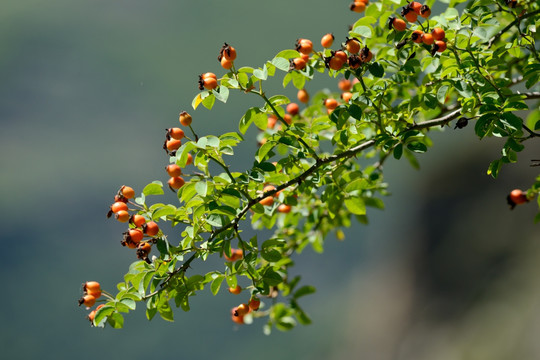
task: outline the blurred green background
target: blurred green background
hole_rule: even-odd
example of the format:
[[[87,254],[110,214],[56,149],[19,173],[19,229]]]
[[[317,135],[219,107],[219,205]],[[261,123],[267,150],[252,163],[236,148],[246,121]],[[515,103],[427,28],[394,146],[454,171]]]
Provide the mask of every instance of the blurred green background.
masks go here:
[[[230,320],[229,311],[240,299],[225,292],[213,297],[207,290],[192,300],[189,314],[177,309],[174,324],[157,318],[148,323],[142,307],[127,316],[124,330],[92,329],[85,318],[87,312],[77,306],[82,281],[99,280],[105,289],[113,289],[135,258],[119,244],[124,226],[104,218],[114,193],[124,183],[139,191],[151,180],[167,181],[164,167],[169,160],[161,148],[166,127],[176,126],[179,111],[189,109],[197,88],[197,75],[206,71],[223,72],[215,58],[224,40],[238,49],[237,66],[259,66],[300,37],[311,38],[316,45],[323,34],[333,32],[339,41],[358,16],[347,9],[348,2],[314,0],[309,2],[232,0],[228,1],[133,0],[127,1],[3,0],[0,15],[0,169],[2,263],[3,291],[0,300],[0,349],[4,359],[93,359],[97,358],[144,359],[162,357],[198,359],[517,359],[537,358],[540,351],[536,336],[540,328],[539,235],[532,222],[536,210],[534,203],[509,211],[504,197],[512,188],[527,188],[539,169],[529,167],[529,160],[538,157],[538,144],[529,143],[529,150],[520,154],[520,163],[504,167],[497,181],[484,174],[490,161],[498,157],[502,143],[494,139],[479,142],[471,127],[434,134],[434,148],[419,158],[422,169],[416,172],[407,164],[389,160],[385,171],[393,195],[386,199],[387,210],[370,212],[370,225],[347,228],[345,242],[329,238],[324,255],[307,250],[296,259],[295,274],[302,274],[304,283],[315,285],[319,292],[301,301],[314,323],[285,334],[275,330],[271,336],[262,335],[263,321],[237,328]],[[235,93],[226,104],[192,112],[198,134],[218,134],[236,130],[239,119],[247,107],[259,105],[256,98]],[[252,163],[256,132],[253,128],[245,135],[248,140],[231,166],[242,171]],[[337,92],[336,80],[322,78],[306,89],[325,87]],[[268,92],[283,91],[278,78],[267,85]],[[287,88],[284,93],[294,98],[295,89]]]

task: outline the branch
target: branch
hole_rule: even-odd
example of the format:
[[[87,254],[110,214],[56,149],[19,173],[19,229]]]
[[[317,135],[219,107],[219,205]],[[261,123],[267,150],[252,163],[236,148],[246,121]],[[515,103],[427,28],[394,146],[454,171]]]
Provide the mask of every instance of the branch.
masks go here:
[[[535,15],[540,14],[540,9],[529,13],[517,18],[506,26],[506,27],[502,29],[496,34],[488,41],[488,48],[490,48],[493,44],[496,41],[507,31],[513,26],[517,24],[522,20]]]

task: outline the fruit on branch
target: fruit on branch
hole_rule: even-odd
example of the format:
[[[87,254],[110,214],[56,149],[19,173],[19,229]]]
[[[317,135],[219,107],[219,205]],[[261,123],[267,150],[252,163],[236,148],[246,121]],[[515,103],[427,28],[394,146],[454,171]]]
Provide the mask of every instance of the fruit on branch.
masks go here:
[[[216,74],[209,72],[199,76],[199,89],[202,90],[204,89],[211,90],[215,89],[218,86]]]
[[[83,305],[83,304],[88,308],[92,307],[95,303],[96,302],[96,298],[93,295],[87,294],[82,297],[81,297],[78,302],[79,306]]]
[[[136,226],[134,227],[141,227],[146,223],[146,219],[144,216],[137,214],[133,214],[135,215],[132,215],[129,221],[132,224]]]
[[[123,196],[124,198],[129,199],[133,198],[135,195],[134,189],[128,186],[123,185],[120,190],[119,193],[119,195]]]
[[[352,3],[351,3],[349,7],[351,11],[358,12],[356,13],[360,13],[364,12],[367,4],[365,2],[361,1],[356,1]]]
[[[118,202],[113,203],[110,208],[111,211],[116,214],[117,213],[122,210],[127,211],[128,209],[127,203],[118,201]]]
[[[321,44],[323,48],[330,48],[333,44],[333,42],[335,38],[333,34],[331,33],[327,33],[329,34],[325,34],[321,39]]]
[[[393,17],[389,17],[388,25],[390,30],[392,27],[397,31],[402,31],[406,30],[406,22],[401,19]]]
[[[193,156],[189,153],[188,152],[186,163],[186,165],[191,165],[193,162]]]
[[[124,210],[119,210],[115,215],[116,220],[120,222],[128,222],[130,217],[130,215],[128,211]]]
[[[412,1],[408,6],[408,8],[415,12],[417,15],[421,15],[421,12],[422,4],[421,4],[418,2]]]
[[[234,287],[229,287],[228,291],[232,294],[238,295],[239,294],[242,292],[242,289],[240,285],[237,285],[237,286],[233,288]]]
[[[434,43],[434,39],[432,35],[433,34],[425,33],[423,34],[422,35],[421,40],[424,44],[428,45],[432,45]]]
[[[305,59],[301,57],[299,57],[291,60],[291,69],[299,70],[303,70],[306,66],[307,64]]]
[[[431,10],[429,6],[427,5],[423,5],[420,10],[420,14],[422,16],[420,17],[427,18],[431,15]]]
[[[178,140],[181,140],[185,135],[184,131],[182,129],[178,128],[174,127],[176,128],[171,128],[167,129],[167,135],[171,138]]]
[[[260,300],[260,299],[256,297],[252,297],[250,300],[248,305],[251,310],[255,311],[259,310],[261,301]]]
[[[313,51],[313,45],[311,41],[311,40],[300,38],[301,39],[297,39],[295,46],[296,50],[303,54],[308,55]]]
[[[99,283],[95,281],[90,281],[83,284],[83,290],[84,294],[92,295],[95,299],[96,299],[100,298],[102,293],[101,288]]]
[[[153,221],[150,221],[143,226],[143,230],[145,234],[151,237],[157,235],[159,232],[159,227],[157,223]]]
[[[298,104],[294,103],[289,103],[286,108],[286,111],[292,116],[294,116],[298,114],[299,112],[299,108]]]
[[[231,248],[231,254],[230,258],[227,254],[224,253],[224,257],[227,261],[234,262],[242,259],[243,257],[243,252],[241,249],[237,249]]]
[[[192,118],[190,114],[185,111],[182,111],[179,116],[179,121],[182,125],[187,127],[191,125],[192,121]],[[211,76],[209,75],[206,74],[213,74],[211,73],[204,74],[208,76]],[[215,75],[214,76],[215,78]]]
[[[243,316],[250,312],[251,310],[248,304],[244,303],[239,305],[235,308],[235,310],[233,314],[235,316]]]
[[[151,246],[149,242],[147,241],[143,241],[145,242],[141,242],[138,244],[136,254],[137,252],[137,258],[141,259],[147,262],[147,263],[151,263],[149,259],[148,260],[148,256],[151,250]]]
[[[415,29],[411,35],[411,40],[416,43],[422,43],[423,39],[422,38],[424,34],[422,30],[417,29],[416,31]]]
[[[280,204],[277,209],[279,213],[288,213],[290,212],[292,207],[290,205],[284,204]]]
[[[166,140],[165,144],[166,150],[170,151],[174,151],[179,149],[180,148],[182,144],[181,140],[171,139],[170,140]]]
[[[308,103],[309,101],[309,93],[304,89],[300,89],[297,94],[297,97],[300,102],[304,103]]]
[[[435,27],[432,31],[431,33],[434,39],[437,40],[443,40],[445,37],[445,32],[442,28],[438,27]]]
[[[352,83],[350,80],[346,79],[341,79],[338,83],[338,87],[342,92],[350,91],[352,87]]]
[[[507,202],[510,206],[511,209],[518,205],[523,204],[529,201],[528,197],[527,197],[526,193],[519,189],[513,189],[507,197]]]
[[[168,184],[171,189],[176,190],[180,189],[185,183],[185,180],[180,176],[175,176],[177,177],[172,177],[168,180]]]
[[[181,175],[182,173],[182,171],[180,167],[176,164],[171,164],[167,166],[166,169],[167,172],[170,177],[176,177]]]
[[[359,41],[353,38],[347,38],[345,44],[345,49],[351,54],[357,54],[360,50],[360,45]]]
[[[220,51],[218,58],[218,61],[221,61],[222,57],[230,61],[234,61],[236,59],[237,55],[236,49],[226,43],[225,42]]]
[[[408,22],[413,23],[417,21],[418,14],[409,6],[411,5],[407,6],[402,9],[401,14]]]

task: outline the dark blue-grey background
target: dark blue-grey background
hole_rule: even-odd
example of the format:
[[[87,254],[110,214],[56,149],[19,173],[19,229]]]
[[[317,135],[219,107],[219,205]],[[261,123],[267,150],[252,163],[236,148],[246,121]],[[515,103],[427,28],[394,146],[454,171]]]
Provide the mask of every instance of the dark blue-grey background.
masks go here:
[[[428,154],[420,156],[421,172],[390,159],[386,166],[391,195],[385,211],[370,211],[370,226],[355,225],[346,231],[346,242],[330,239],[322,256],[309,249],[295,259],[304,283],[316,285],[319,292],[301,300],[314,323],[287,333],[262,334],[262,321],[239,328],[230,322],[229,311],[240,299],[224,293],[214,297],[207,291],[192,299],[192,312],[175,311],[176,322],[147,321],[142,308],[126,316],[125,330],[92,329],[84,318],[87,312],[76,306],[82,281],[97,280],[111,291],[134,259],[119,243],[123,226],[104,217],[114,192],[124,183],[139,191],[151,180],[167,181],[164,167],[169,160],[161,148],[165,128],[177,125],[178,111],[188,110],[196,91],[197,74],[208,71],[223,72],[215,58],[222,43],[227,41],[238,49],[237,65],[260,66],[282,49],[291,48],[297,37],[312,38],[317,47],[320,37],[330,31],[343,40],[348,25],[357,19],[344,2],[340,6],[330,1],[226,1],[134,0],[129,1],[3,0],[0,19],[0,220],[2,290],[0,300],[0,346],[3,359],[94,359],[98,358],[263,359],[501,359],[534,358],[538,351],[536,337],[540,326],[538,273],[540,252],[538,230],[532,224],[536,205],[530,204],[509,212],[504,197],[512,188],[529,186],[538,171],[527,166],[530,159],[538,156],[538,145],[531,142],[529,151],[520,155],[520,164],[505,166],[498,181],[485,175],[488,163],[499,156],[500,140],[479,141],[470,127],[434,135],[435,145]],[[260,105],[255,97],[234,93],[226,106],[218,103],[212,112],[204,109],[193,112],[195,129],[201,134],[217,134],[236,130],[239,118],[247,107]],[[250,165],[256,145],[254,130],[245,135],[253,138],[231,165],[238,171]],[[308,90],[323,86],[337,92],[335,81],[324,77]],[[280,78],[268,82],[268,92],[280,91]],[[296,92],[289,87],[283,92],[292,98]]]

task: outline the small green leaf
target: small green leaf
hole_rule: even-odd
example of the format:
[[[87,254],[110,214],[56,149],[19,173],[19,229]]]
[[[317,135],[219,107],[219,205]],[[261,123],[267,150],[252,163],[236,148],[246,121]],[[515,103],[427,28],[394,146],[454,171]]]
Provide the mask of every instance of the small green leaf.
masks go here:
[[[212,281],[211,286],[211,291],[214,296],[218,293],[222,283],[225,278],[223,275],[219,275]]]
[[[195,184],[195,189],[198,194],[203,197],[205,197],[207,193],[208,187],[207,182],[203,180],[204,181],[200,181]]]
[[[294,298],[296,299],[316,292],[316,288],[312,286],[306,285],[298,289],[293,295]]]
[[[143,190],[143,194],[146,196],[151,195],[160,195],[164,194],[164,192],[162,188],[163,186],[162,182],[158,181],[154,181],[146,186]]]
[[[216,99],[224,103],[226,103],[227,100],[229,96],[229,89],[225,86],[220,86],[218,89],[213,91],[213,93]]]
[[[360,198],[354,197],[356,198],[347,198],[343,201],[347,209],[352,213],[358,215],[365,215],[366,213],[366,209],[364,201]]]

